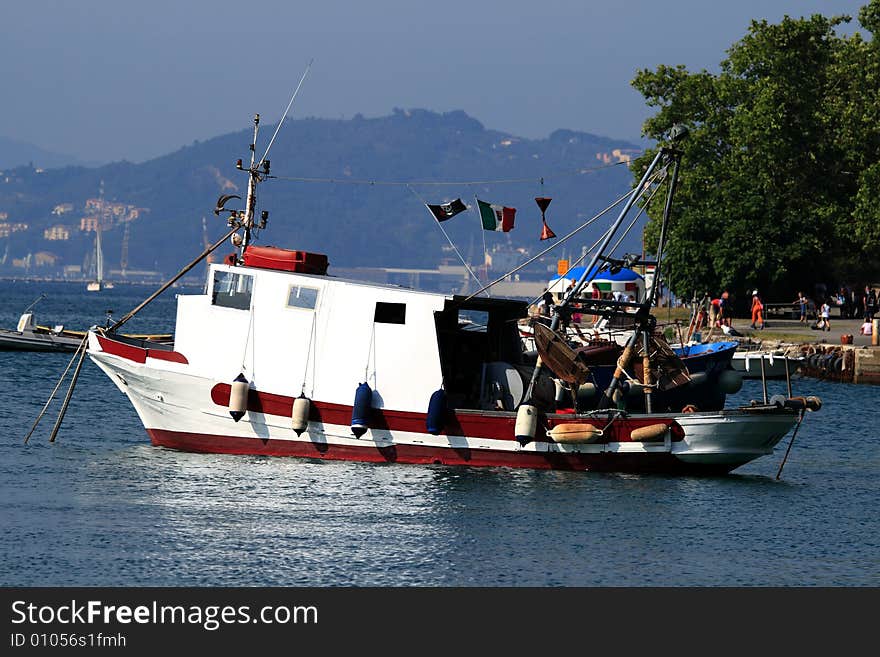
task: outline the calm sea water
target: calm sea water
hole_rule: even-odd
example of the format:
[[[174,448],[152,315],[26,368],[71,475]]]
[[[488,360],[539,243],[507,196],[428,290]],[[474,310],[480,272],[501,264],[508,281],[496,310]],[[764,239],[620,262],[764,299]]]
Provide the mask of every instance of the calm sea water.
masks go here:
[[[56,444],[46,442],[59,406],[56,401],[27,446],[21,443],[71,355],[0,352],[0,500],[0,584],[15,586],[458,586],[678,586],[683,585],[880,586],[880,388],[798,379],[795,394],[818,394],[826,405],[803,423],[779,482],[775,478],[788,438],[773,453],[723,477],[642,476],[517,470],[322,462],[301,459],[187,454],[152,447],[128,400],[88,361]],[[108,307],[119,318],[149,294],[152,288],[127,286],[96,295],[85,293],[81,285],[0,282],[0,326],[13,328],[22,309],[43,291],[49,296],[36,306],[38,323],[80,328],[103,321]],[[174,321],[175,295],[166,293],[125,329],[131,332],[170,332]],[[760,383],[748,382],[732,402],[760,397]],[[771,394],[784,391],[784,383],[771,383]]]

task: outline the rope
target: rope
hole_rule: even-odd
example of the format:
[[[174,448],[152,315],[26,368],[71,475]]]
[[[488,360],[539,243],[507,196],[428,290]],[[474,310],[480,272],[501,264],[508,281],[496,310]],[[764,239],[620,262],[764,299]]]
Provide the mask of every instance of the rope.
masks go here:
[[[542,182],[545,178],[562,177],[568,177],[591,174],[603,170],[630,163],[624,161],[602,166],[582,168],[575,170],[559,171],[550,175],[537,178],[523,178],[488,180],[462,181],[399,181],[385,180],[328,178],[279,176],[271,175],[265,178],[292,182],[342,184],[380,186],[408,186],[412,185],[427,186],[458,186],[481,185],[516,184]]]
[[[242,359],[241,371],[244,372],[246,369],[246,359],[248,347],[251,340],[251,335],[253,330],[255,314],[253,304],[250,310],[250,315],[247,334],[246,337]],[[252,367],[251,372],[252,377],[254,373]],[[252,358],[254,358],[254,354],[252,352]]]
[[[465,260],[443,227],[441,222],[437,221],[433,214],[429,210],[427,201],[413,189],[407,185],[408,189],[419,199],[431,215],[433,221],[438,227],[468,272],[475,281],[478,286],[482,283]]]
[[[579,232],[596,221],[624,200],[634,194],[636,190],[632,189],[617,199],[615,201],[586,222],[566,235],[558,241],[512,270],[504,274],[465,299],[467,301],[505,279],[509,276],[519,271],[533,262],[559,246]],[[635,200],[637,200],[642,197],[647,186],[653,184],[662,172],[658,172],[650,177]],[[597,242],[584,254],[575,262],[581,262],[584,257],[592,251],[596,244],[608,236],[609,229],[605,231]],[[630,227],[634,224],[634,220]]]
[[[476,292],[467,297],[464,301],[467,301],[505,279],[509,276],[519,271],[541,257],[545,255],[572,237],[579,232],[592,224],[625,199],[633,194],[635,190],[630,190],[599,213],[578,227],[556,242],[512,270],[488,284]]]
[[[304,395],[305,388],[308,375],[308,368],[311,357],[312,348],[316,331],[316,312],[312,311],[312,318],[310,336],[307,352],[307,356],[304,371],[303,381],[301,391],[301,395]],[[313,371],[312,394],[314,394],[314,368]]]
[[[631,229],[644,211],[644,209],[651,201],[659,189],[659,182],[652,192],[645,205],[639,211],[626,229],[621,237],[611,250],[610,253],[614,252]],[[607,235],[610,228],[602,233],[596,241],[578,258],[569,266],[568,271],[570,271],[579,265],[587,256],[591,254],[596,247]],[[529,305],[535,305],[542,295],[532,300]],[[649,181],[649,184],[654,184],[659,173]],[[644,196],[644,192],[639,195],[637,200]]]
[[[375,341],[375,332],[376,324],[375,320],[372,324],[370,339],[368,346],[368,351],[365,368],[365,373],[364,380],[366,383],[369,379],[370,358],[374,351]],[[374,366],[374,375],[375,373],[375,364]]]

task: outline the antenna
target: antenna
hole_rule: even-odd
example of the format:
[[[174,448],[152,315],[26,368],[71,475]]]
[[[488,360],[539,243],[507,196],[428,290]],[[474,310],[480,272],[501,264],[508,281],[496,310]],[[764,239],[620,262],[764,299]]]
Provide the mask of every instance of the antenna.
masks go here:
[[[260,161],[260,163],[266,162],[266,158],[283,123],[302,85],[310,70],[312,64],[314,60],[311,58],[290,100],[286,109],[277,125],[276,129],[269,143],[265,152]]]
[[[41,293],[25,310],[24,312],[26,313],[30,311],[38,302],[47,297],[45,293]]]
[[[218,216],[223,210],[230,213],[228,224],[236,230],[244,228],[244,235],[232,234],[232,241],[235,246],[240,249],[240,256],[244,256],[245,250],[251,240],[251,233],[254,228],[256,197],[256,185],[269,176],[270,168],[270,161],[266,159],[283,123],[286,118],[310,69],[314,60],[310,60],[290,99],[262,158],[257,162],[255,157],[260,118],[260,114],[255,114],[253,138],[249,148],[251,152],[250,164],[247,169],[249,176],[247,193],[244,211],[228,209],[224,207],[226,202],[233,198],[241,198],[236,195],[220,195],[214,213]],[[261,215],[261,222],[257,228],[264,228],[268,217],[268,211],[263,211]],[[244,170],[241,158],[235,165],[240,170]]]
[[[278,124],[260,161],[256,162],[257,137],[260,127],[260,114],[254,114],[254,137],[250,144],[251,162],[248,168],[248,189],[243,218],[241,211],[229,210],[229,225],[244,228],[244,235],[232,235],[232,242],[239,250],[240,255],[244,258],[244,252],[251,240],[251,232],[254,228],[254,209],[257,203],[257,183],[262,181],[269,176],[269,162],[266,158],[291,108],[296,97],[312,66],[314,60],[310,60],[297,85]],[[217,208],[213,213],[220,214],[226,201],[234,197],[228,196],[224,199],[222,195],[217,203]],[[265,220],[269,217],[269,212],[263,212],[259,228],[265,227]],[[240,160],[235,164],[239,169],[243,168]]]

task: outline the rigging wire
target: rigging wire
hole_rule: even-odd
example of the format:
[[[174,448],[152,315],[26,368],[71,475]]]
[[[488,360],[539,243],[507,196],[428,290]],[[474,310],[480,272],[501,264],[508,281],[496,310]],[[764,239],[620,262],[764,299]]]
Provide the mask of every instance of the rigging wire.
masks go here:
[[[474,207],[479,230],[481,235],[483,247],[483,264],[484,270],[488,278],[488,266],[487,268],[488,251],[486,241],[485,231],[482,224],[482,218],[479,207],[479,202],[475,193],[474,196],[475,203]],[[488,293],[487,291],[487,296],[492,296]]]
[[[468,301],[478,294],[490,288],[503,280],[509,276],[517,272],[554,249],[596,221],[609,211],[636,192],[636,189],[632,189],[627,192],[618,198],[608,206],[586,222],[558,240],[558,241],[526,261],[485,286],[476,292],[467,297],[464,301]],[[648,180],[653,180],[657,173]],[[607,231],[603,235],[607,235]]]
[[[662,173],[665,177],[666,168],[654,175],[649,181],[648,185],[656,184],[645,204],[639,210],[639,211],[626,229],[621,237],[608,253],[614,253],[626,235],[632,228],[654,196],[660,188],[659,186],[662,180],[658,180]],[[599,238],[580,255],[568,268],[569,272],[580,264],[600,243],[607,235],[610,227],[599,236]],[[532,300],[528,305],[533,305],[544,296],[540,295]],[[637,201],[644,196],[645,191],[643,191],[636,200]]]
[[[466,181],[407,181],[356,179],[323,178],[315,177],[299,177],[268,175],[263,178],[293,182],[345,184],[379,186],[407,186],[413,185],[424,186],[460,186],[533,183],[540,182],[547,178],[566,177],[591,174],[618,166],[630,164],[630,162],[625,160],[614,164],[553,172],[549,176],[509,179]]]
[[[308,345],[302,385],[301,390],[301,396],[304,396],[308,374],[308,370],[311,358],[312,351],[316,336],[316,312],[313,312],[311,325],[310,336]],[[314,394],[314,366],[313,366],[312,389],[312,394]]]
[[[481,282],[461,254],[456,246],[443,227],[441,222],[437,221],[435,216],[429,210],[427,201],[413,189],[407,185],[408,189],[419,199],[429,212],[431,214],[433,221],[439,228],[446,239],[464,266],[471,276],[476,282],[477,285],[481,285]]]

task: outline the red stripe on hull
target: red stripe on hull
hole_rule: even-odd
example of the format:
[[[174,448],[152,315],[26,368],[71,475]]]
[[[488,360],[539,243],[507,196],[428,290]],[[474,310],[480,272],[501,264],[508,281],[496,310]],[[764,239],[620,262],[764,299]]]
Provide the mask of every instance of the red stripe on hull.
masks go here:
[[[579,470],[602,472],[722,474],[730,471],[731,467],[686,464],[668,453],[601,453],[597,454],[573,453],[510,452],[498,450],[459,448],[444,448],[415,445],[398,445],[378,447],[365,440],[363,446],[337,445],[321,442],[280,440],[209,435],[154,429],[146,429],[153,445],[189,452],[298,457],[379,463],[423,464],[544,469]]]
[[[101,349],[105,352],[114,355],[139,363],[145,363],[147,357],[167,361],[188,364],[188,361],[184,355],[178,352],[158,349],[148,349],[113,340],[99,334],[96,335]]]
[[[146,363],[147,350],[109,339],[98,334],[97,338],[102,350],[107,353],[119,356],[128,360],[139,363]]]
[[[157,349],[147,349],[147,357],[162,360],[184,364],[188,364],[188,361],[184,355],[175,351],[168,351]]]
[[[442,435],[461,436],[515,441],[515,416],[488,415],[475,411],[448,411]],[[426,414],[373,408],[371,412],[370,428],[418,433],[426,433]],[[671,425],[673,442],[683,440],[684,432],[678,423],[668,418],[616,419],[598,442],[631,442],[630,435],[631,431],[638,428],[661,423]],[[248,400],[248,411],[284,417],[291,417],[294,398],[250,389]],[[311,400],[309,421],[345,426],[351,424],[352,406],[336,404]],[[539,436],[555,425],[572,422],[587,424],[601,428],[607,424],[607,420],[595,419],[589,422],[584,419],[563,418],[552,414],[541,417],[537,431]],[[212,400],[217,406],[228,407],[231,388],[229,384],[216,384],[211,391]]]

